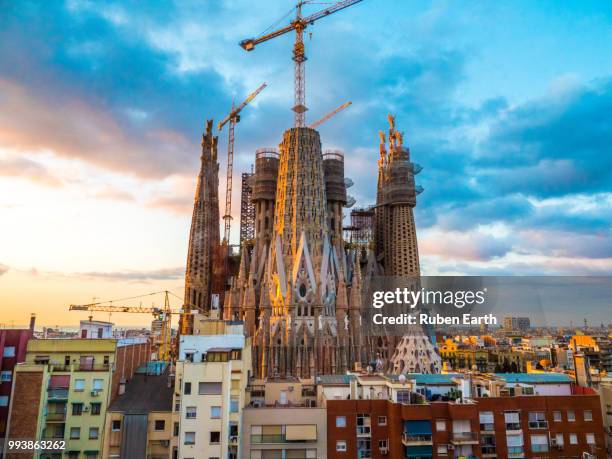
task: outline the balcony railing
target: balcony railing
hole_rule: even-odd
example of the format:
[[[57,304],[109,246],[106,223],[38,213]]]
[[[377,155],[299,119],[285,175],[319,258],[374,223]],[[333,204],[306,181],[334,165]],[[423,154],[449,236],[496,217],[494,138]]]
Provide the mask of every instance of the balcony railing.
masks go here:
[[[45,433],[43,434],[42,439],[47,440],[60,440],[64,439],[64,433],[62,432],[52,432],[50,433]]]
[[[286,440],[285,435],[281,434],[273,435],[265,435],[251,435],[251,443],[257,444],[264,443],[284,443]]]
[[[428,445],[432,445],[432,435],[424,434],[412,434],[405,431],[402,435],[402,443],[407,446]]]
[[[475,432],[452,432],[452,443],[464,443],[462,444],[478,443],[478,434]]]
[[[541,420],[543,421],[530,421],[529,424],[528,423],[530,429],[547,429],[548,427],[548,422],[545,420]]]
[[[75,371],[108,371],[110,368],[110,364],[80,364],[75,366]]]
[[[60,388],[50,388],[48,389],[47,398],[50,400],[67,400],[68,398],[68,389]]]
[[[494,446],[481,446],[481,450],[483,455],[495,455],[496,453],[496,447]]]
[[[48,413],[46,416],[46,421],[49,422],[58,422],[65,421],[66,419],[66,413],[64,412],[62,413]]]
[[[505,424],[507,432],[508,431],[516,431],[521,430],[521,426],[520,423],[507,423]]]
[[[492,423],[481,423],[480,426],[480,430],[482,431],[489,432],[493,432],[494,430],[494,424]]]

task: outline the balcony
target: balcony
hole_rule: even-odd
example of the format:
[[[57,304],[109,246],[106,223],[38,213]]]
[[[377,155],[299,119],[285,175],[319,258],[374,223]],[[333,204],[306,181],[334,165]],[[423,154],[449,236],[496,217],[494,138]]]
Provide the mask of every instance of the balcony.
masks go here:
[[[367,437],[371,436],[371,427],[369,426],[357,426],[357,437]]]
[[[93,364],[83,363],[75,366],[75,371],[79,371],[81,372],[88,371],[98,371],[100,372],[105,371],[109,371],[110,367],[110,364]]]
[[[43,440],[63,440],[64,438],[64,432],[45,432],[42,437]]]
[[[402,441],[403,445],[408,446],[418,446],[431,445],[433,444],[432,439],[432,435],[420,434],[412,434],[405,431],[402,435]]]
[[[544,420],[539,420],[541,421],[529,421],[529,425],[528,423],[530,429],[547,429],[548,427],[548,422]]]
[[[237,445],[238,443],[238,437],[237,435],[233,435],[229,437],[229,444],[232,445]]]
[[[507,432],[516,433],[521,433],[522,431],[522,429],[520,423],[507,423],[505,424],[506,430]]]
[[[315,397],[317,396],[317,392],[316,388],[312,387],[303,387],[302,390],[302,396],[305,397]]]
[[[46,418],[46,422],[65,422],[66,418],[66,413],[64,412],[60,412],[62,413],[47,413]]]
[[[497,456],[496,451],[496,447],[494,446],[481,446],[482,458],[486,457],[490,458],[495,457]]]
[[[492,423],[481,423],[480,426],[480,431],[483,432],[494,432],[494,424]]]
[[[251,443],[255,444],[272,443],[282,443],[286,442],[285,435],[281,434],[277,435],[251,435]]]
[[[477,444],[479,443],[478,438],[478,434],[475,432],[452,432],[451,443],[455,445],[462,445]]]
[[[518,446],[520,447],[508,447],[508,458],[511,459],[520,459],[525,457],[525,455],[523,447]]]
[[[68,398],[68,389],[64,388],[49,388],[47,392],[47,396],[48,400],[67,400]]]

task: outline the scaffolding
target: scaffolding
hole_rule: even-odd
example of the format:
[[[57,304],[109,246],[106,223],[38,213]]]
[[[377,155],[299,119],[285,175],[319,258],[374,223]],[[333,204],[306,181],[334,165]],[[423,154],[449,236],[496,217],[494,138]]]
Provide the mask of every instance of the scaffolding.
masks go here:
[[[345,235],[345,240],[349,242],[352,245],[367,248],[373,240],[374,215],[375,211],[373,206],[370,207],[353,209],[350,214],[350,226],[344,227]]]
[[[255,237],[255,206],[252,199],[253,191],[251,180],[254,174],[253,172],[242,173],[241,196],[240,228],[240,245],[247,244],[251,244]]]

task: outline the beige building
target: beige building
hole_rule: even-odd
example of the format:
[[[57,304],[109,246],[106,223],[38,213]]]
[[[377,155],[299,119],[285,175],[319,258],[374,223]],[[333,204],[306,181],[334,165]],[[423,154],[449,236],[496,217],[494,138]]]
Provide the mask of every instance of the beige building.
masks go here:
[[[317,387],[311,379],[300,380],[296,379],[255,380],[247,389],[247,406],[243,411],[241,439],[242,459],[288,459],[292,458],[301,459],[322,458],[326,457],[326,442],[327,434],[325,409],[317,405]]]
[[[177,444],[178,428],[174,426],[172,416],[173,380],[168,373],[156,376],[141,374],[136,375],[127,387],[126,391],[115,400],[108,408],[104,427],[103,458],[116,458],[145,457],[149,459],[171,459],[173,450]]]
[[[242,333],[242,328],[236,329],[236,323],[224,331],[238,332],[234,334],[188,335],[181,336],[179,346],[179,357],[176,367],[173,422],[178,424],[178,458],[200,459],[221,458],[235,459],[239,457],[240,445],[241,411],[245,403],[245,391],[251,366],[251,356],[250,345]]]

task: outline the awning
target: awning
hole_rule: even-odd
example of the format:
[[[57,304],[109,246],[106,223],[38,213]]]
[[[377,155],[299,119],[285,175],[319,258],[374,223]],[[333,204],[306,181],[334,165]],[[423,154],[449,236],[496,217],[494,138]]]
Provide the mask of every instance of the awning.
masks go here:
[[[406,458],[425,457],[432,457],[433,453],[433,449],[432,446],[426,445],[422,445],[418,446],[406,446]]]
[[[70,386],[70,375],[53,375],[50,377],[49,384],[49,388],[69,388]]]
[[[287,425],[286,427],[285,436],[287,441],[317,441],[317,432],[316,425]]]
[[[410,434],[417,435],[432,435],[431,420],[408,420],[410,421],[405,421],[404,426],[404,431]]]

